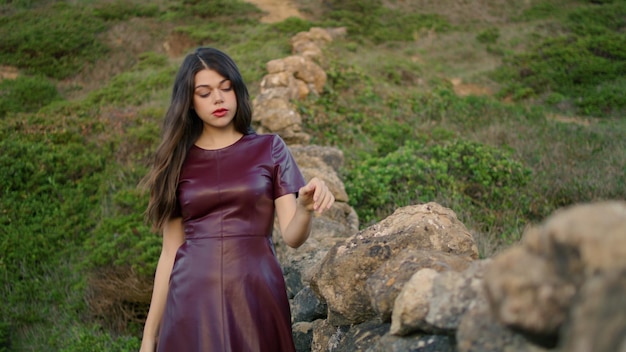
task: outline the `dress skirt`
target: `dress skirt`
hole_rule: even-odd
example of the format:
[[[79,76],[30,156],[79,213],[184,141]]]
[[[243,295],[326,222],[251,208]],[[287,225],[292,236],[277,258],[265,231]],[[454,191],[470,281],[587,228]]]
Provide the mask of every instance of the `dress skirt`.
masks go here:
[[[279,264],[272,252],[268,239],[264,237],[243,235],[221,238],[211,237],[188,240],[178,250],[170,284],[168,300],[162,325],[158,351],[222,351],[226,352],[265,351],[294,351],[294,347],[291,333],[289,305],[285,285]]]

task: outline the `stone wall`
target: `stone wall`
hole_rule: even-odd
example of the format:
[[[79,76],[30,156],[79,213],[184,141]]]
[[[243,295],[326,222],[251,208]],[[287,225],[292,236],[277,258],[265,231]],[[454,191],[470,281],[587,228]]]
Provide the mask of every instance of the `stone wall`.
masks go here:
[[[542,224],[527,230],[521,241],[493,258],[479,259],[475,241],[468,230],[452,210],[435,203],[421,204],[400,208],[380,222],[360,231],[356,214],[348,204],[348,198],[338,172],[343,162],[343,155],[339,149],[307,144],[311,138],[301,128],[302,121],[293,104],[294,100],[322,92],[327,77],[320,65],[323,46],[346,31],[313,28],[292,38],[293,56],[269,62],[259,96],[254,100],[255,126],[260,133],[279,133],[288,144],[307,180],[316,175],[327,183],[337,198],[335,205],[326,214],[314,218],[312,234],[303,246],[295,250],[284,246],[275,231],[277,254],[283,267],[291,301],[294,337],[298,351],[365,351],[369,352],[398,351],[563,351],[626,352],[626,202],[618,201],[577,205],[557,211]]]

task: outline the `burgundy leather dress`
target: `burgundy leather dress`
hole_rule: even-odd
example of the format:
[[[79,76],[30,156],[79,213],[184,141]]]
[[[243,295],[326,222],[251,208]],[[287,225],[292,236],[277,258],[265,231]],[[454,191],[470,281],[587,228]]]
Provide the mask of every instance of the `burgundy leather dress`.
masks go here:
[[[177,352],[213,351],[218,352],[244,352],[251,351],[278,352],[295,350],[292,336],[290,310],[282,271],[271,246],[275,199],[286,194],[295,193],[305,184],[303,177],[283,140],[279,136],[250,134],[244,136],[234,144],[218,150],[207,150],[194,146],[189,151],[182,169],[177,193],[186,239],[184,244],[178,249],[170,280],[168,296],[159,335],[158,351]]]

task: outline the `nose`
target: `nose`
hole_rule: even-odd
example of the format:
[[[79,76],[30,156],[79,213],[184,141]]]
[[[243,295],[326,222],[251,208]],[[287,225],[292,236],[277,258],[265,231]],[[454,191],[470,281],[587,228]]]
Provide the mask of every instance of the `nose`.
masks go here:
[[[224,102],[224,97],[223,93],[220,89],[216,89],[215,92],[215,101],[216,103],[220,103]]]

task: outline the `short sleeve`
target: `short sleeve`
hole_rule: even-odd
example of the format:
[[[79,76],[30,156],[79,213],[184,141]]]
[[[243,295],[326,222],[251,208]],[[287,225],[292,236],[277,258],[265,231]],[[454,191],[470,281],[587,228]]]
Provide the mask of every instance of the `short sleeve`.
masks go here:
[[[272,142],[272,159],[274,163],[273,198],[276,199],[286,194],[295,193],[296,195],[300,188],[305,185],[305,180],[294,159],[287,146],[280,136],[275,135]]]

